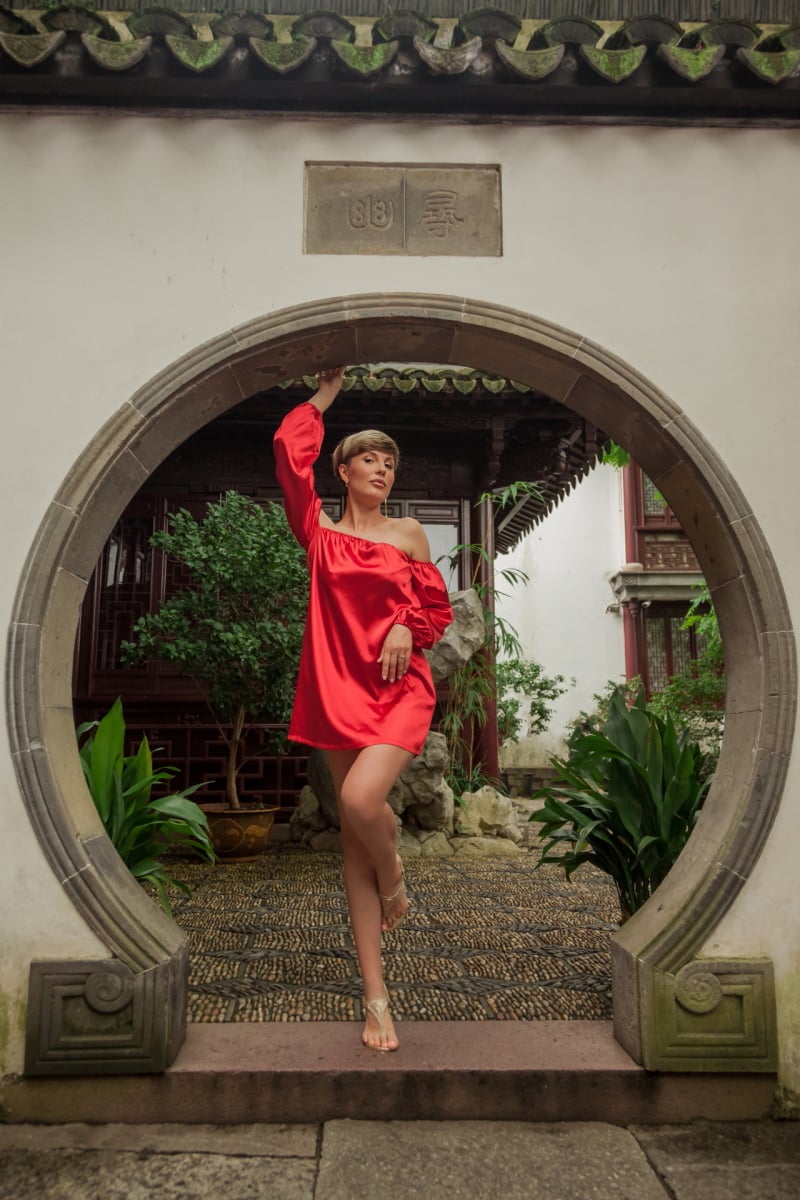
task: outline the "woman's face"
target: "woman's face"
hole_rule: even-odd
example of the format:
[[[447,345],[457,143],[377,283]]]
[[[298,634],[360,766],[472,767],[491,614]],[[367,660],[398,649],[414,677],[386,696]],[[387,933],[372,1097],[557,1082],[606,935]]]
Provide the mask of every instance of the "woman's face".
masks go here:
[[[340,473],[347,486],[349,495],[356,494],[364,500],[376,496],[379,503],[389,495],[395,479],[395,461],[391,453],[374,450],[367,450],[354,456],[345,464],[340,467]]]

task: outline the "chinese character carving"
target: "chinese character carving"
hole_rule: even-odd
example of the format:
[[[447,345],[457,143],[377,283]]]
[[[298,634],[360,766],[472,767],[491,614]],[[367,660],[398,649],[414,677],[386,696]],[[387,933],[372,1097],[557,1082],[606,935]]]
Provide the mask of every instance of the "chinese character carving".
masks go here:
[[[369,194],[365,196],[349,200],[347,217],[350,227],[355,230],[372,229],[380,231],[391,229],[394,219],[394,202],[381,199]]]
[[[464,223],[464,218],[456,216],[456,207],[458,200],[458,192],[445,189],[437,189],[427,193],[425,201],[425,209],[421,219],[428,232],[439,238],[446,238],[449,232],[459,224]]]

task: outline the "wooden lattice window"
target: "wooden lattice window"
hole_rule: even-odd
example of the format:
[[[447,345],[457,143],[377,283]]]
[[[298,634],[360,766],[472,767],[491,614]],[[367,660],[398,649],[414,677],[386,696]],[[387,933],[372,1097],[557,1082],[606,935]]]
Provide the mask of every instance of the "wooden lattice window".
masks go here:
[[[626,512],[626,518],[632,524],[635,560],[641,563],[646,571],[697,572],[700,568],[688,538],[684,532],[677,517],[655,485],[637,466],[631,463],[632,481],[631,495],[633,512]]]
[[[120,667],[119,650],[121,642],[129,637],[133,626],[138,618],[150,610],[152,552],[148,544],[153,528],[152,520],[145,518],[123,518],[118,523],[107,542],[98,568],[96,633],[93,660],[94,670],[110,670]]]
[[[704,639],[698,636],[694,628],[682,629],[685,611],[679,611],[678,606],[653,603],[645,612],[644,628],[645,632],[645,661],[642,672],[648,697],[654,692],[661,690],[673,675],[690,668],[704,648]]]

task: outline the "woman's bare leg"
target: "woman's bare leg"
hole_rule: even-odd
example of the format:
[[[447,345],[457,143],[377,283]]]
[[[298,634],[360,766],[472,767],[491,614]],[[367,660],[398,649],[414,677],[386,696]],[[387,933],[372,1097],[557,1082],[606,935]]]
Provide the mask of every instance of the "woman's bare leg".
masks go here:
[[[370,857],[377,876],[379,894],[385,897],[397,894],[396,900],[384,914],[384,927],[389,928],[405,914],[409,903],[401,886],[402,870],[396,844],[396,819],[386,799],[394,782],[413,756],[407,751],[391,745],[373,745],[360,750],[344,776],[339,795],[340,810],[346,817]]]
[[[351,923],[366,1000],[383,999],[386,995],[381,958],[381,932],[384,916],[380,896],[390,894],[397,889],[400,879],[399,863],[396,852],[396,823],[394,815],[385,798],[392,784],[411,756],[395,747],[370,747],[359,752],[349,751],[326,752],[336,790],[342,830],[344,878]],[[367,1014],[363,1040],[372,1048],[395,1049],[398,1043],[388,1012],[383,1015],[383,1036],[373,1015]],[[402,891],[390,915],[395,919],[405,911],[407,902]],[[377,853],[388,884],[383,884],[374,857]],[[387,756],[373,751],[390,751]]]

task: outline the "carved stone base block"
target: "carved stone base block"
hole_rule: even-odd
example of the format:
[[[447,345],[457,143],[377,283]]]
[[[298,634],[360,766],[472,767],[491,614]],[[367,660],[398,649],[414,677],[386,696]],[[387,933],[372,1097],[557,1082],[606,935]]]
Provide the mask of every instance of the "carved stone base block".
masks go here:
[[[173,1059],[183,1039],[185,1019],[183,997],[185,986],[177,977],[186,974],[186,953],[174,960],[137,974],[119,960],[94,961],[34,962],[30,969],[25,1074],[38,1076],[143,1073],[164,1071]]]
[[[745,960],[694,960],[674,975],[656,971],[653,977],[653,1002],[645,1066],[654,1070],[689,1071],[771,1072],[776,1070],[777,1056],[776,1011],[772,964],[769,959]]]

